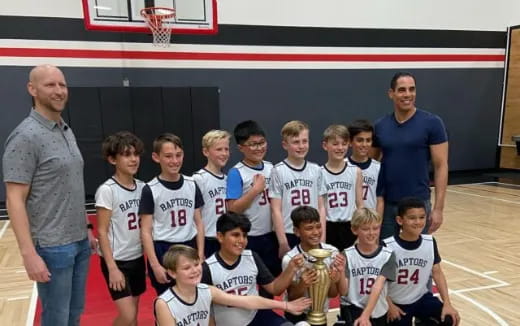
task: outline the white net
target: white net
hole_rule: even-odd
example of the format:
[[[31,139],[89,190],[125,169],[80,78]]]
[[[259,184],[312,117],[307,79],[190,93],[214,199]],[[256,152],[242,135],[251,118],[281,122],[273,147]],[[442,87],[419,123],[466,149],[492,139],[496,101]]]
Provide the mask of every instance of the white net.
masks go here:
[[[145,8],[141,10],[141,14],[145,20],[153,35],[153,46],[168,47],[170,43],[172,26],[171,22],[175,21],[175,10],[171,8],[161,8],[154,7],[150,8]]]

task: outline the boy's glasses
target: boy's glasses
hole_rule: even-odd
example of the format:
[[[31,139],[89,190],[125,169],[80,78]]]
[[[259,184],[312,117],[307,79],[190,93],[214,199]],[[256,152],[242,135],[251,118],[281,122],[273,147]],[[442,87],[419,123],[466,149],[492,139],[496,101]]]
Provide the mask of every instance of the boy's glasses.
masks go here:
[[[243,146],[245,146],[253,150],[256,149],[260,149],[266,146],[267,142],[265,141],[260,141],[262,142],[248,143],[244,143]]]

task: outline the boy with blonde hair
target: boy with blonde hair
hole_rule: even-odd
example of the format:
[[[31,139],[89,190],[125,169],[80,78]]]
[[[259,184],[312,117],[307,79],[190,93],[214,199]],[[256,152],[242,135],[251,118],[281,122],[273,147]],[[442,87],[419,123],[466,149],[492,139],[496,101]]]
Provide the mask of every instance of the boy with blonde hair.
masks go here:
[[[358,243],[344,250],[347,263],[345,269],[346,282],[341,284],[346,284],[345,288],[339,289],[341,300],[340,317],[349,324],[354,321],[354,325],[371,325],[378,326],[386,325],[388,306],[386,299],[387,286],[386,281],[394,281],[396,272],[396,261],[391,249],[381,245],[379,240],[382,218],[375,210],[368,208],[359,208],[354,212],[351,222],[352,231],[358,238]]]
[[[172,285],[172,281],[168,277],[166,270],[161,264],[163,255],[172,244],[183,244],[196,247],[201,260],[204,258],[204,228],[199,208],[204,204],[200,190],[192,178],[184,175],[180,172],[184,156],[182,141],[178,136],[170,133],[164,133],[157,137],[153,143],[152,159],[160,165],[161,173],[145,185],[143,189],[139,209],[139,214],[141,218],[141,237],[148,262],[148,271],[152,285],[159,295]]]
[[[281,130],[282,142],[282,146],[287,152],[287,158],[274,166],[271,175],[271,180],[269,194],[271,201],[271,206],[273,222],[279,246],[279,257],[281,257],[299,242],[294,233],[294,229],[290,216],[292,211],[299,206],[311,206],[319,210],[322,224],[325,224],[324,207],[323,199],[322,180],[320,168],[316,163],[308,162],[305,158],[309,149],[309,128],[307,124],[301,121],[295,120],[286,123]]]
[[[345,157],[349,144],[349,132],[346,126],[342,125],[331,125],[324,131],[322,145],[323,149],[327,152],[328,160],[321,168],[321,172],[323,183],[326,218],[326,225],[324,225],[326,237],[326,241],[337,248],[341,251],[353,245],[357,237],[352,233],[350,221],[353,213],[356,208],[363,207],[362,192],[362,176],[361,171],[357,166],[347,164]]]
[[[207,160],[206,166],[193,174],[193,178],[201,191],[204,203],[201,209],[202,220],[205,228],[205,256],[208,257],[218,250],[219,246],[216,237],[216,222],[219,216],[226,212],[226,207],[225,203],[226,195],[226,175],[222,170],[226,165],[230,155],[229,148],[229,142],[230,134],[224,130],[211,130],[204,135],[202,139],[202,151]]]

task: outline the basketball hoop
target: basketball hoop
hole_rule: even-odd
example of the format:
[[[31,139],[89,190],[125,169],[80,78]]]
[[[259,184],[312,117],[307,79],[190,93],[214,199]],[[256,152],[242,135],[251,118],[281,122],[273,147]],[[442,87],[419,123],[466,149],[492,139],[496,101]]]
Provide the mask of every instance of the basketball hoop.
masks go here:
[[[174,21],[176,12],[174,8],[156,7],[147,7],[149,8],[144,8],[139,12],[144,19],[152,32],[153,36],[153,46],[169,47],[171,35],[172,26],[171,21]]]

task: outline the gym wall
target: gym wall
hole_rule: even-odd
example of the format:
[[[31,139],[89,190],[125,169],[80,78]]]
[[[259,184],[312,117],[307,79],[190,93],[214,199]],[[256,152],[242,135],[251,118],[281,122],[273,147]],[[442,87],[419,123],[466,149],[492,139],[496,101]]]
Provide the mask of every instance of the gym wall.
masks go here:
[[[55,0],[52,7],[45,7],[35,0],[16,1],[8,8],[0,8],[0,95],[4,102],[0,109],[0,143],[4,142],[10,131],[28,114],[31,104],[25,88],[30,67],[42,63],[52,63],[62,67],[70,87],[121,87],[128,82],[131,87],[208,87],[219,89],[219,126],[232,131],[235,124],[246,119],[256,119],[265,127],[270,147],[267,159],[276,162],[284,157],[279,134],[280,127],[290,119],[302,119],[311,125],[311,146],[309,159],[322,164],[326,157],[320,146],[321,133],[330,123],[345,123],[360,118],[374,120],[393,109],[386,95],[390,79],[395,71],[406,70],[416,74],[418,91],[417,107],[439,114],[445,121],[450,137],[450,171],[492,168],[498,165],[496,158],[506,39],[505,27],[520,19],[520,4],[515,0],[493,2],[464,0],[458,1],[419,2],[414,0],[358,2],[338,0],[323,2],[304,0],[265,1],[219,0],[219,33],[211,36],[187,35],[174,35],[174,44],[158,55],[149,35],[85,31],[81,1]],[[183,59],[179,55],[187,52],[199,54],[198,60]],[[231,165],[241,157],[233,145]],[[5,199],[3,184],[0,188],[0,202]],[[139,51],[139,57],[132,57],[132,51]]]

